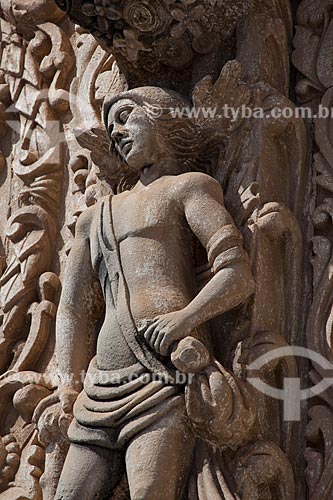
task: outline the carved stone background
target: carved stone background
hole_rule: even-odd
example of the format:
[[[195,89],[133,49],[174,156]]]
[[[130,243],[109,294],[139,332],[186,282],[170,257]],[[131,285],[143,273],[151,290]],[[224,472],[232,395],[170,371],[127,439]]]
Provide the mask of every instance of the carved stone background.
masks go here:
[[[100,113],[105,96],[145,84],[175,89],[197,106],[215,104],[222,106],[230,97],[253,107],[262,106],[267,112],[267,118],[240,121],[220,137],[220,152],[209,172],[222,183],[227,207],[243,234],[257,284],[256,294],[248,306],[212,326],[225,334],[216,347],[224,364],[245,378],[247,363],[275,347],[297,345],[311,348],[333,362],[332,345],[333,151],[332,120],[276,120],[269,112],[274,107],[306,105],[316,110],[320,103],[327,107],[333,106],[333,8],[329,0],[304,0],[290,4],[289,0],[265,0],[236,2],[150,1],[107,2],[87,0],[57,1],[69,14],[57,8],[53,0],[0,0],[0,296],[1,300],[0,355],[0,500],[52,500],[68,446],[66,434],[71,417],[61,414],[58,402],[54,337],[55,318],[65,263],[73,241],[76,219],[83,209],[117,187],[117,177],[109,175],[112,160]],[[333,391],[329,390],[303,407],[301,423],[283,423],[281,403],[257,393],[258,415],[256,437],[237,449],[223,450],[224,473],[228,483],[219,498],[232,499],[333,500]],[[301,376],[304,385],[315,384],[323,375],[317,365],[310,368],[298,359],[282,360],[261,374],[264,381],[279,385],[284,376]],[[118,500],[128,498],[125,478],[113,498]],[[219,131],[226,125],[218,122],[212,125]],[[232,59],[238,63],[225,66]]]

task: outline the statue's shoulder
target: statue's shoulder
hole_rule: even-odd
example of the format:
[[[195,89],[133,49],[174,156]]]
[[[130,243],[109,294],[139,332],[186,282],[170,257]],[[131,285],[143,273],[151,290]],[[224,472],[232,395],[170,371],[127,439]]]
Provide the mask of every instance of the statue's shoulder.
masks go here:
[[[100,217],[101,209],[104,203],[109,201],[109,196],[107,196],[102,198],[94,205],[85,209],[80,215],[76,225],[75,236],[80,238],[89,238],[93,225],[96,224],[96,219]]]
[[[218,181],[209,175],[204,173],[198,172],[188,172],[175,177],[175,181],[179,186],[179,188],[185,192],[193,192],[199,194],[217,194],[221,197],[223,197],[223,192],[221,186]]]

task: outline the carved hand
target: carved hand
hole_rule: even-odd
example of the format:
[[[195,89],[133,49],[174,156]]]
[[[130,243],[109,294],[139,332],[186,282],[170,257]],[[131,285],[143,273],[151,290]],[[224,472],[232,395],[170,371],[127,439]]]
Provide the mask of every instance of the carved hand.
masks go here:
[[[190,322],[182,310],[155,317],[153,320],[147,320],[143,335],[147,343],[158,353],[164,356],[169,354],[172,346],[174,343],[190,335],[193,328]]]
[[[73,406],[78,395],[77,391],[69,387],[61,387],[49,396],[43,399],[37,406],[34,413],[33,418],[33,422],[38,422],[42,415],[47,409],[56,404],[60,403],[61,409],[64,414],[72,414]]]
[[[52,443],[61,436],[66,439],[68,428],[73,418],[73,405],[78,395],[77,391],[68,387],[61,387],[49,396],[40,401],[35,410],[33,415],[32,420],[37,426],[39,433],[39,440],[46,446],[50,443]]]
[[[287,233],[298,235],[299,230],[297,222],[292,212],[282,203],[271,202],[265,204],[256,214],[256,218],[249,219],[249,226],[252,227],[255,223],[258,228],[262,229],[267,237],[272,240],[279,240]]]

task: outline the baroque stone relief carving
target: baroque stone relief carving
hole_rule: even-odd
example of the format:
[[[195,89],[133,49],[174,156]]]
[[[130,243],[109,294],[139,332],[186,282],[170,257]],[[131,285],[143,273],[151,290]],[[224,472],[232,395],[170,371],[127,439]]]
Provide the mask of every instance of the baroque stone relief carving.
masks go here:
[[[224,372],[227,380],[235,376],[232,376],[231,372],[226,372],[224,368],[221,365],[217,364],[218,370],[214,369],[210,364],[210,356],[203,346],[202,344],[189,346],[185,344],[183,348],[180,345],[178,349],[179,353],[177,355],[177,351],[172,358],[174,364],[186,373],[187,371],[194,372],[199,369],[198,381],[191,386],[191,384],[186,391],[187,407],[187,411],[190,417],[190,421],[191,421],[193,425],[198,425],[198,434],[202,436],[202,439],[209,442],[213,442],[222,448],[226,445],[234,447],[239,445],[244,439],[251,440],[252,431],[250,432],[252,426],[251,423],[255,415],[254,408],[252,411],[252,416],[249,420],[250,415],[244,416],[242,425],[239,427],[239,419],[242,419],[241,414],[242,414],[240,393],[234,395],[235,401],[238,401],[237,406],[238,404],[239,411],[234,413],[233,415],[236,420],[229,420],[230,429],[225,427],[226,424],[220,425],[216,422],[216,418],[220,419],[221,424],[226,411],[228,407],[228,403],[224,400],[225,407],[218,405],[217,402],[212,406],[217,405],[217,407],[213,414],[212,418],[213,424],[210,431],[208,431],[202,427],[206,427],[204,423],[200,424],[203,418],[203,411],[208,411],[208,402],[203,395],[203,400],[200,404],[200,398],[199,396],[200,392],[199,388],[202,383],[202,379],[206,375],[203,373],[199,374],[204,370],[205,365],[208,371],[206,377],[210,373],[208,380],[213,387],[217,394],[220,394],[219,389],[219,384],[214,378],[218,377],[218,373],[220,378]],[[117,445],[114,442],[115,437],[112,438],[113,445],[107,443],[107,441],[101,435],[99,439],[98,436],[101,432],[107,433],[108,425],[110,425],[110,432],[116,432],[117,436],[117,429],[116,422],[111,423],[116,416],[106,410],[108,406],[106,399],[102,404],[103,398],[112,398],[112,387],[109,388],[110,393],[108,397],[107,394],[104,390],[103,397],[102,392],[98,398],[100,402],[99,404],[104,405],[105,409],[105,418],[103,422],[99,419],[97,412],[102,410],[102,405],[99,410],[97,408],[93,401],[94,397],[92,395],[95,390],[91,387],[86,382],[84,392],[80,396],[77,403],[76,403],[74,412],[76,417],[75,424],[71,431],[71,437],[74,442],[81,443],[92,444],[92,439],[96,445],[98,441],[102,446],[107,448],[111,448],[126,444],[130,442],[130,446],[135,445],[136,441],[137,425],[140,425],[140,419],[128,422],[124,416],[123,420],[124,420],[123,424],[119,423],[121,431],[120,435],[122,438],[119,437],[120,441]],[[152,105],[158,103],[156,102],[165,103],[165,109],[169,109],[171,104],[176,102],[180,103],[184,103],[184,98],[180,96],[176,96],[173,94],[168,94],[168,92],[157,89],[147,87],[147,88],[140,89],[129,91],[119,95],[119,96],[113,100],[117,103],[117,100],[124,102],[124,107],[126,103],[130,107],[132,115],[140,114],[146,125],[149,123],[149,110],[147,117],[142,107],[143,103],[148,103]],[[213,473],[212,467],[214,463],[218,464],[218,459],[211,455],[210,458],[206,463],[208,468],[208,476],[205,480],[206,474],[196,477],[194,470],[193,473],[192,485],[189,486],[190,490],[191,499],[195,493],[198,498],[202,498],[202,495],[211,494],[215,495],[218,498],[223,498],[224,495],[229,495],[229,497],[233,494],[229,488],[228,484],[222,472],[218,472],[218,467]],[[102,245],[102,250],[105,245],[106,244],[101,242],[106,238],[108,239],[111,238],[114,243],[109,243],[102,252],[102,258],[101,262],[103,263],[104,274],[105,276],[105,264],[111,256],[109,245],[111,244],[111,248],[114,248],[115,241],[112,233],[109,228],[112,226],[110,215],[109,201],[104,200],[100,208],[94,209],[94,211],[87,212],[86,214],[90,213],[89,217],[93,217],[91,229],[92,232],[89,237],[91,242],[90,245]],[[77,240],[76,244],[73,248],[74,252],[72,255],[73,262],[70,266],[70,269],[74,269],[74,262],[76,262],[76,266],[78,266],[78,274],[67,274],[67,280],[65,287],[65,293],[60,311],[58,333],[59,331],[59,348],[62,353],[66,352],[67,354],[68,350],[67,339],[75,332],[68,330],[68,335],[63,335],[64,328],[68,328],[69,322],[68,311],[68,305],[71,301],[70,297],[73,292],[74,293],[74,289],[76,290],[81,288],[77,280],[80,280],[79,276],[83,273],[80,270],[80,262],[77,257],[76,253],[79,251],[80,253],[79,240]],[[249,454],[247,459],[243,462],[241,459],[241,454],[238,455],[239,465],[239,488],[245,491],[252,489],[252,498],[260,498],[261,493],[258,492],[264,488],[265,488],[265,496],[272,494],[276,491],[276,488],[279,488],[278,481],[281,481],[281,477],[275,473],[274,475],[265,477],[261,477],[261,480],[258,479],[258,483],[254,482],[251,486],[246,478],[246,474],[244,470],[246,466],[250,467],[251,459],[251,451],[255,454],[259,452],[260,446],[263,446],[263,443],[258,443],[251,446],[253,447],[248,449]],[[66,495],[67,488],[75,489],[77,493],[75,494],[82,494],[82,488],[86,488],[87,486],[81,479],[76,477],[75,470],[71,475],[70,468],[72,463],[78,461],[73,459],[78,452],[80,454],[84,449],[83,447],[81,451],[74,446],[74,448],[70,452],[67,465],[65,464],[63,475],[60,484],[58,494],[59,498]],[[279,468],[275,469],[278,470],[283,471],[286,477],[287,484],[281,487],[281,494],[286,498],[292,498],[293,494],[293,483],[291,480],[290,464],[289,466],[287,461],[282,452],[275,451],[275,445],[272,443],[266,444],[267,450],[270,450],[273,464],[275,460],[277,460],[276,467],[279,463],[280,470]],[[123,333],[119,333],[121,339],[127,330],[126,337],[125,337],[128,344],[131,348],[143,365],[147,367],[148,359],[152,367],[154,365],[153,360],[155,359],[154,356],[151,360],[151,353],[145,349],[142,351],[146,355],[139,354],[138,347],[135,347],[135,331],[134,327],[126,325],[128,320],[125,314],[125,318],[119,317],[120,325]],[[122,277],[119,286],[117,283],[117,278],[116,280],[107,274],[105,278],[100,281],[105,284],[101,286],[109,286],[114,283],[115,289],[113,289],[113,294],[116,293],[116,296],[118,296],[119,304],[117,304],[115,312],[114,312],[118,318],[118,313],[124,314],[120,312],[122,311],[124,307],[127,312],[128,305],[125,304],[121,305],[124,301],[126,297],[126,288],[124,289],[125,284]],[[105,363],[109,366],[110,362],[112,367],[115,360],[110,359],[108,362],[108,355],[109,349],[100,348],[100,354],[99,356],[97,353],[97,361],[93,362],[89,369],[90,375],[93,371],[95,374],[100,373],[96,367],[96,363],[101,363],[101,357],[105,359],[104,363]],[[200,351],[198,352],[202,355],[203,359],[199,361],[199,365],[196,367],[194,363],[192,365],[187,361],[186,363],[186,358],[185,354],[192,349],[195,353],[194,347]],[[144,481],[135,484],[135,476],[130,476],[130,486],[132,493],[134,499],[136,497],[135,492],[139,484],[143,491],[147,490],[144,488],[155,488],[157,487],[148,482],[147,486]],[[193,163],[198,152],[197,152],[199,145],[195,148],[190,145],[188,151],[184,153],[181,157],[181,161],[185,161],[184,166],[190,164],[192,155],[193,157]],[[66,373],[67,370],[69,370],[68,376],[72,373],[73,367],[70,370],[69,368],[70,364],[75,363],[73,354],[68,353],[67,356],[70,356],[63,362],[65,363],[61,362],[61,373]],[[152,130],[151,135],[146,138],[152,143],[152,151],[156,150],[158,155],[161,153],[158,149],[159,145],[154,143],[154,137],[159,136],[157,132],[158,128],[157,124],[158,120],[156,120],[156,124]],[[144,150],[139,148],[137,153],[135,152],[133,153],[134,161],[140,161],[137,168],[141,169],[144,159]],[[211,475],[217,473],[219,477],[214,487],[212,484],[208,490],[206,485],[205,487],[205,483],[208,479],[210,473],[209,470],[212,470]],[[120,269],[117,272],[118,260],[112,261],[111,265],[108,263],[108,272],[116,273],[116,275],[122,276]],[[203,460],[207,460],[207,452],[203,454],[202,450],[198,452],[198,472],[200,471],[203,465]],[[98,482],[101,489],[104,482],[105,483],[106,478],[100,477],[100,475],[95,483],[91,482],[90,488],[98,488]],[[81,455],[82,463],[86,463],[85,467],[93,463],[92,457]],[[158,196],[155,203],[162,203],[162,207],[168,201],[166,196],[162,197],[157,193]],[[102,233],[98,236],[94,236],[95,230],[99,234],[100,229],[98,229],[101,220],[107,220],[106,226],[102,227]],[[195,140],[197,131],[194,124],[187,124],[191,128],[192,126],[192,132],[193,138]],[[122,349],[122,353],[119,358],[119,362],[122,363],[125,361],[122,358],[127,349],[124,344]],[[111,123],[108,125],[115,130],[111,134],[117,134],[116,129],[116,123],[112,121],[113,119],[111,118]],[[175,485],[175,483],[168,483],[166,491],[168,491],[168,495],[170,495],[170,492]],[[105,329],[106,325],[108,324],[108,320],[106,320],[105,327],[103,327],[101,333],[99,334],[102,339],[99,339],[98,344],[103,343],[103,328]],[[146,133],[144,128],[140,128],[138,125],[138,131],[144,138]],[[132,471],[134,466],[134,462],[133,465],[130,461],[127,463],[127,467],[129,467],[128,472]],[[143,331],[148,328],[148,334],[149,336],[150,322],[147,323],[142,327]],[[150,406],[151,410],[155,409],[154,415],[160,413],[160,407],[155,408]],[[222,389],[222,395],[226,386],[223,383],[223,378],[222,376],[220,390]],[[94,436],[89,437],[88,429],[94,428],[93,434],[95,434],[95,438]],[[165,130],[167,120],[166,116],[161,119]],[[157,461],[158,453],[157,449],[154,453],[154,447],[151,451]],[[110,457],[117,457],[118,455],[115,449],[112,454],[109,451]],[[91,223],[81,222],[84,227],[90,228]],[[149,426],[146,433],[144,433],[145,439],[149,439]],[[177,356],[184,357],[184,361],[179,364]],[[174,416],[172,410],[169,418],[173,418],[177,417],[177,411]],[[182,128],[179,124],[179,134],[182,134],[182,130],[184,130],[184,124]],[[175,127],[175,123],[169,118],[170,126]],[[117,475],[115,473],[111,478],[114,482],[117,478]],[[121,140],[116,147],[118,151],[122,151],[120,148]],[[240,379],[237,383],[237,378],[233,378],[235,384],[241,384]],[[136,189],[140,193],[140,189],[137,184],[133,191],[133,194]],[[150,426],[151,422],[150,421],[153,417],[151,419],[147,418],[147,422],[146,425]],[[196,178],[201,179],[201,177],[195,177],[199,174],[194,174],[193,183]],[[141,410],[138,406],[134,412],[135,414]],[[207,147],[204,141],[203,143],[202,141],[201,148]],[[87,275],[87,284],[91,285],[89,277]],[[184,182],[187,175],[189,175],[189,180],[193,174],[185,174]],[[99,211],[102,210],[104,214],[102,219]],[[249,428],[245,425],[245,420],[248,420]],[[162,218],[160,216],[159,220],[161,224],[164,223]],[[143,192],[142,196],[149,196],[150,192],[146,194]],[[177,465],[181,468],[181,460],[179,463],[177,460]],[[97,491],[92,489],[91,489],[89,494],[93,495],[93,491]],[[133,149],[136,152],[136,145],[134,142]],[[145,307],[141,314],[147,313]],[[207,137],[211,138],[212,134],[207,133]],[[121,262],[124,262],[124,256],[126,258],[123,253]],[[126,191],[123,193],[128,195],[126,196],[132,196]],[[110,373],[110,372],[105,371],[106,369],[105,367],[103,374]],[[136,155],[139,155],[140,160],[136,160]],[[101,252],[96,249],[96,256]],[[163,188],[168,194],[167,186]],[[130,397],[130,393],[125,400],[126,402]],[[168,154],[172,154],[172,149],[168,151]],[[162,289],[158,289],[158,293],[162,293]],[[138,460],[138,457],[135,455],[133,459]],[[106,121],[108,118],[108,114],[106,111]],[[182,333],[184,335],[187,333],[183,330]],[[175,178],[176,182],[181,178]],[[118,286],[118,292],[114,292]],[[190,342],[187,338],[184,342]],[[147,392],[148,388],[147,386],[144,392]],[[157,494],[157,490],[152,490],[153,491]],[[125,131],[124,134],[126,133],[126,127],[124,126]],[[163,176],[159,181],[163,181]],[[145,203],[142,199],[140,203]],[[103,272],[101,267],[99,272]],[[73,283],[75,283],[75,287],[73,289]],[[102,490],[98,490],[100,495]],[[167,352],[163,351],[164,356]],[[160,405],[161,401],[156,402]],[[244,396],[244,387],[242,391]],[[204,179],[209,177],[203,176]],[[162,394],[164,389],[161,388]],[[115,115],[118,111],[114,111]],[[114,210],[110,213],[114,214]],[[121,219],[118,219],[118,223],[119,223]],[[163,365],[158,369],[162,369]],[[141,393],[144,389],[140,389]],[[88,428],[84,427],[88,424]],[[200,484],[202,480],[204,484]],[[141,278],[144,279],[144,274]],[[181,353],[184,349],[184,354]],[[191,355],[188,352],[187,356]],[[199,483],[197,482],[200,476]],[[152,174],[154,176],[154,169]],[[128,274],[126,279],[128,281]],[[222,288],[221,289],[221,293],[223,293]],[[146,406],[149,405],[147,401]],[[174,479],[176,483],[176,476]],[[159,482],[162,481],[160,477]],[[180,168],[181,164],[177,167]],[[81,303],[84,298],[82,297]],[[82,360],[79,365],[81,366]],[[166,106],[168,103],[170,106]],[[125,113],[122,110],[121,113]],[[135,200],[134,202],[134,208],[135,206]],[[110,307],[110,303],[109,305],[106,307]],[[134,347],[132,346],[134,341]],[[200,352],[201,349],[204,352]],[[211,371],[213,368],[213,374]],[[132,393],[132,399],[134,396]],[[201,447],[205,447],[202,444]],[[111,486],[109,483],[109,489]],[[178,499],[178,496],[174,497]],[[142,109],[139,111],[140,107]],[[88,232],[91,230],[89,228]],[[138,249],[138,250],[140,254],[140,250]],[[203,288],[204,293],[205,288]],[[192,358],[194,355],[192,353]],[[165,405],[167,403],[164,401]],[[248,403],[246,406],[250,405]],[[109,424],[106,422],[111,422]],[[113,140],[116,142],[116,139]],[[178,194],[181,196],[181,193]],[[128,218],[131,220],[131,217]],[[149,239],[146,240],[149,242]],[[154,259],[151,260],[154,262]],[[213,262],[210,263],[213,265]],[[75,367],[78,369],[78,366]],[[151,421],[154,422],[154,419]],[[114,135],[114,139],[116,136]],[[118,259],[120,258],[118,255]],[[70,291],[72,288],[72,292]],[[128,311],[126,314],[128,315]],[[144,345],[143,343],[142,349]],[[103,352],[105,354],[101,354]],[[144,356],[148,356],[147,358]],[[214,414],[216,415],[214,418]],[[103,427],[105,430],[103,431]],[[222,434],[218,433],[222,432]],[[121,194],[120,197],[121,200]],[[60,363],[60,357],[59,360]]]
[[[156,2],[131,0],[126,2],[116,2],[96,0],[90,1],[59,2],[59,6],[67,11],[73,20],[90,31],[107,51],[112,51],[123,73],[128,77],[129,83],[137,85],[158,83],[158,79],[165,84],[174,80],[176,86],[182,85],[182,77],[179,70],[191,69],[185,72],[191,83],[191,72],[195,71],[196,61],[205,57],[209,54],[211,65],[214,65],[214,58],[230,37],[237,23],[248,11],[253,4],[252,0],[237,2],[210,2],[206,5],[201,2],[173,1],[160,1]],[[160,73],[164,74],[164,79],[160,79]],[[214,72],[217,68],[211,68]]]
[[[187,401],[200,436],[189,481],[189,498],[203,498],[208,494],[227,499],[295,498],[295,486],[290,462],[297,463],[295,451],[298,442],[295,427],[280,420],[278,404],[256,392],[257,418],[254,426],[254,410],[242,413],[241,388],[246,387],[246,368],[251,360],[277,346],[301,342],[297,311],[301,304],[298,280],[302,250],[298,222],[302,222],[303,191],[308,179],[304,174],[305,146],[304,129],[300,122],[293,119],[278,121],[270,113],[271,108],[291,106],[288,100],[288,47],[291,29],[289,2],[263,2],[252,7],[251,15],[239,22],[249,7],[247,2],[225,4],[219,15],[227,21],[205,47],[206,53],[199,52],[198,38],[207,39],[204,22],[207,14],[197,9],[201,2],[156,2],[156,8],[163,8],[167,14],[159,28],[154,26],[155,32],[137,36],[137,26],[123,27],[124,18],[105,21],[108,6],[79,2],[62,6],[110,51],[107,34],[112,35],[112,57],[91,36],[77,27],[73,28],[58,10],[45,9],[29,10],[30,18],[47,11],[50,18],[38,18],[44,55],[38,44],[36,68],[50,52],[49,38],[65,59],[58,67],[66,70],[61,75],[46,69],[47,86],[53,89],[47,97],[43,116],[66,116],[64,156],[68,163],[70,197],[66,197],[66,210],[59,213],[60,195],[32,203],[33,209],[43,208],[51,218],[51,224],[38,211],[37,226],[27,225],[32,236],[41,236],[41,256],[49,255],[44,271],[59,270],[63,281],[64,262],[72,244],[69,233],[75,230],[77,217],[86,205],[90,206],[109,193],[120,193],[133,181],[133,177],[124,176],[119,156],[109,153],[108,139],[100,118],[100,109],[105,97],[115,96],[130,88],[150,84],[177,89],[179,103],[192,106],[221,106],[232,98],[240,105],[261,106],[268,112],[265,120],[213,121],[207,125],[198,120],[193,125],[203,142],[208,129],[219,152],[202,159],[205,169],[223,185],[226,206],[242,233],[256,283],[255,293],[243,307],[211,325],[214,339],[218,338],[209,355],[204,349],[201,353],[205,363],[199,366],[195,379],[197,386],[202,382],[227,394],[226,399],[217,401],[218,412],[211,415],[220,422],[213,427],[213,433],[224,430],[225,434],[212,437],[200,422],[202,406],[208,411],[207,401],[195,385],[187,388]],[[43,344],[47,335],[53,336],[58,284],[57,275],[48,273],[44,279],[41,265],[35,279],[34,297],[27,302],[20,317],[32,318],[27,341],[18,352],[10,372],[5,371],[2,391],[9,406],[14,399],[14,407],[24,421],[17,424],[17,432],[3,437],[5,452],[12,464],[4,481],[4,498],[53,498],[68,446],[67,433],[75,392],[57,391],[56,384],[37,383],[28,373],[11,373],[34,369],[34,348]],[[35,196],[43,190],[44,182],[49,186],[67,184],[63,158],[58,165],[45,161],[44,152],[51,150],[47,143],[39,156],[41,169],[29,178],[29,189],[38,180]],[[152,2],[127,2],[126,18],[143,24],[157,18],[148,16]],[[262,379],[279,384],[282,371],[290,377],[298,374],[295,361],[272,366],[261,374]],[[173,355],[173,361],[183,372],[198,345],[186,345]],[[53,233],[56,224],[64,225],[60,235],[65,241],[58,266],[54,266]],[[173,66],[159,59],[158,46],[165,43],[172,37]],[[89,359],[95,354],[96,314],[89,317]],[[24,174],[36,161],[33,148],[23,155],[27,165],[17,167],[23,183],[28,181]],[[26,129],[35,128],[41,145],[44,141],[38,112],[28,117]],[[241,405],[227,429],[223,423],[232,397]],[[23,132],[17,140],[18,151],[37,142],[34,135],[29,142]],[[16,14],[15,3],[11,12],[11,23],[22,33],[22,16]],[[118,486],[114,498],[130,498],[124,479]],[[26,224],[26,211],[22,216],[19,207],[13,223]],[[111,31],[116,23],[115,30],[123,30],[126,44]],[[13,238],[14,267],[16,258],[15,247],[21,249],[21,241]],[[61,90],[70,90],[70,105],[67,116],[67,101]],[[177,62],[176,44],[186,48]],[[42,327],[43,313],[36,313],[39,307],[50,319]],[[302,485],[296,484],[296,498],[303,496]],[[38,251],[34,250],[30,259],[39,262]],[[98,285],[94,285],[89,300],[98,293]],[[4,421],[16,418],[4,410]],[[213,441],[220,448],[214,451],[207,443]],[[3,91],[10,107],[8,85]],[[30,33],[21,43],[30,43],[33,39]],[[194,165],[199,162],[194,152],[190,157]],[[248,426],[238,424],[242,414]],[[263,28],[254,32],[253,26],[259,24]],[[184,63],[183,54],[193,54]],[[234,385],[234,391],[229,392],[230,380]],[[27,119],[22,108],[20,120]],[[104,302],[99,299],[97,314]],[[238,60],[224,65],[229,58]],[[53,353],[52,341],[47,352]],[[32,474],[25,474],[31,465]],[[14,479],[14,484],[7,488],[7,484]],[[53,356],[49,367],[55,366]],[[116,3],[112,12],[120,9]],[[237,21],[237,36],[233,33]],[[117,69],[114,56],[122,72]]]
[[[289,203],[287,192],[284,196],[286,199],[286,209],[283,206],[271,205],[263,209],[263,218],[270,219],[270,214],[273,213],[273,218],[277,212],[283,221],[282,225],[281,235],[285,235],[289,231],[291,236],[287,240],[296,242],[295,249],[294,265],[299,265],[300,245],[299,231],[291,213],[289,213],[287,207]],[[304,145],[304,140],[302,126],[298,126],[297,123],[290,126],[294,129],[294,135],[293,142],[296,136],[296,144],[294,151],[300,165],[301,165],[304,158],[302,149]],[[266,87],[263,91],[263,94],[270,99],[275,93],[275,98],[274,105],[279,104],[279,96],[270,89]],[[297,331],[297,325],[293,324],[291,328],[295,330],[291,336],[296,336],[295,331]],[[268,201],[274,201],[274,195],[268,193]],[[281,87],[285,89],[285,83],[287,79],[285,79],[283,83],[278,82]],[[297,284],[296,286],[296,296],[294,299],[296,302],[296,308],[298,303],[297,294]],[[297,269],[293,268],[291,274],[295,276],[297,273]],[[278,331],[285,334],[283,327],[278,327]],[[300,185],[302,185],[302,178],[297,178]],[[283,42],[286,42],[287,38],[287,32]],[[284,17],[284,21],[288,26],[288,22]],[[287,128],[289,124],[285,123],[285,128]],[[290,206],[290,208],[294,208],[299,209],[299,207],[294,207]],[[274,18],[276,15],[276,11],[274,11]],[[274,130],[274,123],[272,126],[272,130]],[[282,130],[281,135],[283,134],[283,128]],[[278,140],[275,137],[273,140]],[[277,312],[277,317],[280,315]]]
[[[314,179],[312,225],[309,237],[312,247],[313,283],[313,300],[308,319],[307,336],[307,346],[332,361],[331,328],[332,291],[331,282],[332,239],[331,235],[332,215],[332,161],[331,116],[323,117],[308,124],[313,130],[315,140],[312,153]],[[332,11],[328,2],[302,1],[298,7],[296,32],[294,43],[293,63],[300,72],[300,78],[296,88],[298,100],[318,112],[320,105],[332,109],[332,88],[333,84],[330,59],[330,48],[332,41]],[[333,492],[330,480],[332,472],[332,448],[330,439],[333,403],[331,387],[322,394],[316,404],[311,405],[309,412],[309,423],[306,434],[308,445],[305,455],[308,464],[307,477],[310,498],[330,498]],[[326,375],[319,366],[312,365],[309,378],[315,383]]]
[[[56,23],[65,17],[52,2],[35,2],[33,6],[23,2],[1,2],[1,47],[2,115],[6,128],[3,132],[3,150],[7,158],[5,183],[10,191],[10,207],[4,241],[7,261],[1,277],[1,304],[2,310],[1,341],[1,418],[3,439],[1,469],[2,481],[0,494],[2,498],[43,498],[42,487],[39,480],[45,468],[45,447],[42,443],[42,437],[32,420],[34,411],[40,401],[51,394],[54,384],[43,378],[42,373],[48,371],[54,343],[54,325],[60,289],[59,276],[53,272],[54,246],[57,232],[64,161],[64,146],[61,142],[62,126],[59,114],[65,116],[69,77],[74,64],[73,53],[67,35]]]
[[[8,121],[18,134],[12,154],[13,183],[19,188],[19,195],[11,200],[13,204],[11,217],[8,221],[7,237],[12,244],[11,259],[1,279],[2,309],[4,314],[1,336],[1,359],[0,368],[3,373],[7,368],[18,369],[25,364],[19,350],[16,355],[16,359],[12,360],[12,351],[14,344],[24,339],[28,311],[38,294],[37,284],[39,277],[50,268],[52,256],[51,246],[55,235],[61,185],[62,147],[57,141],[53,144],[52,123],[57,125],[56,114],[65,110],[61,95],[66,89],[66,80],[73,64],[70,47],[65,35],[58,26],[50,23],[41,23],[34,34],[26,40],[17,33],[12,25],[2,18],[2,69],[4,81],[9,93],[9,100],[12,104],[6,112],[18,113],[19,121]],[[57,277],[45,274],[41,289],[55,288],[55,294],[46,293],[48,300],[56,297]],[[60,130],[55,137],[59,138]]]

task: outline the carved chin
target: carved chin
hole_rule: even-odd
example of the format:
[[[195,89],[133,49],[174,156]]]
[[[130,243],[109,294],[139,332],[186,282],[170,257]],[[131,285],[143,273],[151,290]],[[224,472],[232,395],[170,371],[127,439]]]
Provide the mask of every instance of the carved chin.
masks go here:
[[[126,159],[125,160],[128,166],[132,171],[141,172],[142,168],[143,164],[144,166],[144,162],[141,156],[140,156],[130,153]]]
[[[139,147],[135,145],[132,145],[131,149],[127,152],[126,151],[126,145],[125,148],[121,153],[122,158],[124,159],[130,168],[135,170],[137,171],[141,171],[142,167],[145,163],[145,159],[143,156],[142,151],[145,149]]]

